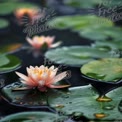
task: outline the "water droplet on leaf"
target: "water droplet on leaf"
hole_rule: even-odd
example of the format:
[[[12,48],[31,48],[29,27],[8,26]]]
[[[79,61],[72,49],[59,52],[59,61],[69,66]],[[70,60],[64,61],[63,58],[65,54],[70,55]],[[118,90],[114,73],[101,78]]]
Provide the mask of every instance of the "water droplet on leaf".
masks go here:
[[[109,115],[102,113],[95,113],[94,115],[97,119],[101,119],[106,117],[107,116]]]
[[[108,102],[112,101],[112,99],[106,96],[100,96],[102,97],[98,97],[96,100],[99,102]]]
[[[55,107],[57,108],[61,108],[66,107],[62,104],[56,104]]]
[[[106,105],[108,106],[104,106],[103,109],[108,110],[112,110],[116,107],[113,105]]]

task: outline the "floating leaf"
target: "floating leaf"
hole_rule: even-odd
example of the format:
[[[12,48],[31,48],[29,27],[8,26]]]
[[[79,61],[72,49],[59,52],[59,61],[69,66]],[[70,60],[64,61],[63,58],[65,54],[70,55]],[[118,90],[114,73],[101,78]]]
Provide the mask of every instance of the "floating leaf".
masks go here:
[[[66,118],[62,117],[64,116],[60,117],[59,116],[58,114],[55,114],[47,112],[40,112],[34,111],[32,112],[24,112],[11,115],[10,115],[6,117],[1,120],[0,121],[1,122],[49,122],[60,121]]]
[[[15,56],[11,55],[0,55],[0,60],[1,58],[0,63],[1,63],[0,66],[0,73],[6,73],[14,70],[20,67],[21,63],[20,59]]]
[[[65,64],[73,66],[79,66],[83,65],[83,64],[93,60],[96,59],[108,57],[112,57],[112,56],[109,52],[104,50],[105,51],[102,51],[98,49],[92,48],[88,46],[73,46],[69,47],[64,47],[51,50],[47,51],[45,55],[49,60],[58,64]]]
[[[113,7],[122,5],[121,0],[115,0],[117,1],[112,0],[108,1],[110,0],[106,1],[100,0],[90,0],[84,1],[80,0],[82,1],[78,0],[63,0],[64,4],[74,7],[79,8],[92,8],[96,6],[97,5],[98,5],[98,9],[101,9],[99,8],[103,6],[108,7]],[[96,10],[92,9],[91,12],[92,13]]]
[[[99,42],[95,42],[95,43],[91,45],[96,48],[97,48],[101,49],[100,48],[112,50],[122,50],[122,46],[120,45],[122,45],[122,41],[101,41],[103,42],[100,41]]]
[[[104,40],[110,38],[118,40],[122,39],[121,38],[121,34],[122,28],[116,27],[114,25],[112,21],[106,18],[102,17],[98,17],[94,15],[88,15],[80,16],[77,15],[73,16],[69,16],[57,17],[51,20],[48,24],[54,28],[59,29],[71,29],[71,30],[79,33],[79,35],[80,35],[87,38],[94,40]]]
[[[41,107],[44,100],[45,100],[46,104],[48,99],[48,105],[53,108],[57,110],[61,115],[68,116],[66,115],[78,116],[76,117],[80,116],[79,118],[82,116],[84,116],[90,119],[95,119],[98,114],[103,114],[106,116],[101,119],[108,120],[113,120],[117,118],[118,119],[122,119],[121,113],[120,113],[118,109],[118,104],[120,107],[121,95],[122,87],[116,89],[106,94],[107,97],[104,97],[104,99],[111,99],[108,101],[98,101],[99,95],[93,87],[90,86],[92,85],[78,87],[70,88],[64,91],[65,90],[48,89],[50,90],[44,93],[38,93],[38,98],[34,92],[36,90],[32,90],[33,94],[28,93],[31,91],[11,91],[12,89],[18,87],[20,84],[22,87],[22,84],[17,82],[10,85],[6,86],[2,89],[2,96],[6,97],[7,100],[9,100],[10,104],[14,104],[15,105],[19,104],[19,106],[24,106],[33,108],[34,106]],[[22,101],[24,97],[27,101],[28,103],[31,99],[31,104],[29,104],[22,102]],[[37,103],[37,99],[40,100],[38,104],[35,103]],[[34,97],[35,94],[35,99]],[[43,97],[43,102],[42,100]],[[46,96],[46,100],[45,98]]]
[[[107,97],[112,99],[112,101],[106,102],[100,102],[96,100],[99,96],[95,89],[89,85],[87,86],[83,86],[79,87],[69,88],[69,91],[68,91],[64,93],[63,92],[61,96],[54,96],[56,97],[50,96],[49,102],[51,106],[51,107],[55,107],[56,110],[61,112],[65,115],[72,115],[72,116],[76,113],[83,113],[78,115],[81,117],[84,116],[90,119],[106,120],[106,121],[109,120],[122,119],[122,114],[119,112],[118,107],[120,101],[122,97],[121,96],[122,87],[116,89],[106,94]],[[62,106],[64,107],[58,107],[58,105]],[[99,114],[103,116],[100,118]],[[99,115],[99,119],[98,118]]]
[[[5,65],[9,63],[9,59],[4,55],[0,55],[0,67]]]
[[[93,28],[107,27],[111,27],[113,24],[113,22],[107,19],[102,17],[98,17],[94,15],[86,15],[82,16],[76,15],[74,16],[67,16],[57,17],[51,20],[48,24],[53,27],[58,29],[62,29],[71,28],[73,30],[77,30],[75,31],[80,30],[82,30],[86,28],[95,27]]]
[[[120,40],[121,38],[121,33],[122,29],[117,27],[111,27],[107,28],[109,27],[105,28],[107,27],[101,28],[102,27],[98,28],[91,27],[93,28],[87,28],[83,31],[81,31],[79,32],[81,36],[91,39],[96,41],[99,40],[105,40],[109,38],[111,38],[115,40]]]
[[[0,19],[0,29],[3,29],[9,26],[9,22],[8,21],[4,19]]]
[[[64,4],[74,7],[79,8],[91,8],[96,5],[100,3],[101,2],[103,1],[101,0],[89,0],[85,1],[73,0],[63,0]]]
[[[13,83],[4,87],[2,90],[3,97],[11,104],[18,106],[26,107],[29,108],[33,108],[31,107],[36,108],[34,107],[42,108],[40,107],[48,105],[48,96],[58,94],[61,92],[58,93],[57,94],[55,89],[48,89],[47,92],[41,92],[38,90],[33,88],[33,89],[30,88],[26,86],[20,82],[16,82],[14,83]],[[63,85],[66,84],[65,85],[69,84],[65,82],[65,83],[63,82],[65,81],[61,81],[60,84],[57,85],[59,85],[63,84]]]
[[[102,75],[105,77],[102,77],[102,81],[113,82],[115,82],[122,78],[122,59],[120,58],[105,58],[107,59],[103,59],[96,61],[92,61],[82,66],[84,67],[81,67],[81,72],[86,75],[93,78],[100,80],[101,80],[98,76]],[[95,75],[93,75],[91,77],[91,73]]]
[[[19,49],[19,48],[23,45],[19,43],[16,43],[7,45],[2,46],[4,45],[0,46],[0,53],[3,53],[12,52]]]

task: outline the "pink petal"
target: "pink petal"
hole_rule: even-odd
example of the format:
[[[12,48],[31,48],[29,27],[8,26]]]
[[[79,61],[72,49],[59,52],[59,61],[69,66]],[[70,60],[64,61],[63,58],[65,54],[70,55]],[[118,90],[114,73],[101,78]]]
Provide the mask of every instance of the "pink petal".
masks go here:
[[[62,42],[60,41],[56,43],[50,45],[50,48],[54,48],[59,46],[59,44],[60,46]]]
[[[67,71],[63,72],[54,77],[54,80],[52,80],[51,84],[53,84],[61,80],[67,76],[67,72],[65,72]]]
[[[29,78],[25,75],[21,73],[17,72],[15,72],[19,77],[26,81],[28,81]]]
[[[30,86],[36,86],[34,85],[33,84],[32,82],[24,81],[25,80],[20,80],[22,83],[27,85]]]
[[[33,46],[34,45],[33,41],[29,38],[27,37],[26,39],[28,43],[32,45]]]
[[[49,79],[53,79],[51,78],[55,77],[56,74],[58,70],[58,68],[57,68],[52,71],[51,72],[50,77],[49,75]]]

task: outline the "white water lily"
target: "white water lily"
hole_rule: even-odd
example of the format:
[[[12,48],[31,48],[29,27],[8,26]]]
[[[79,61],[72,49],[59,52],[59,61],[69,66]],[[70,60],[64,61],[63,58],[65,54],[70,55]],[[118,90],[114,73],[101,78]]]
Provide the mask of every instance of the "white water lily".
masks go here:
[[[46,67],[43,65],[39,66],[41,67],[35,66],[36,67],[31,66],[28,68],[27,66],[27,74],[28,74],[27,76],[21,73],[17,72],[15,73],[22,79],[21,81],[22,83],[28,85],[26,86],[32,87],[30,88],[36,87],[41,91],[46,91],[47,88],[64,88],[70,86],[68,85],[55,85],[55,83],[56,83],[63,79],[67,77],[67,73],[66,71],[61,73],[57,75],[56,76],[58,69],[59,68],[54,68],[54,66],[49,67],[51,68]]]

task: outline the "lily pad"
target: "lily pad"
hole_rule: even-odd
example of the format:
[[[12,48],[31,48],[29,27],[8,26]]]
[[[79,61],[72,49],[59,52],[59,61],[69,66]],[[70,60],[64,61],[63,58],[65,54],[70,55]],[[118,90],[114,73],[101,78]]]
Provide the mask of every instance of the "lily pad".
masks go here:
[[[15,56],[11,55],[5,55],[1,54],[0,57],[1,60],[0,61],[1,65],[0,63],[0,74],[3,73],[5,73],[10,72],[19,68],[21,64],[21,63],[20,59]]]
[[[98,39],[98,41],[101,40],[105,40],[111,38],[114,40],[121,40],[121,34],[122,28],[115,27],[113,26],[114,27],[109,27],[105,28],[107,27],[101,28],[102,27],[98,28],[90,27],[92,28],[87,28],[83,31],[80,31],[79,34],[84,37],[97,41]]]
[[[81,72],[87,76],[91,77],[98,80],[109,82],[116,82],[122,78],[122,58],[107,58],[105,59],[98,60],[96,61],[92,61],[87,64],[83,65],[81,68]]]
[[[30,92],[29,90],[27,95],[27,91],[11,91],[11,88],[15,88],[19,86],[19,84],[17,81],[16,83],[6,86],[2,89],[2,96],[7,97],[5,98],[11,102],[11,103],[16,104],[16,102],[20,103],[21,100],[21,102],[20,106],[24,105],[28,107],[30,106],[33,107],[33,105],[38,107],[38,108],[42,106],[45,100],[45,105],[48,105],[52,108],[56,109],[59,114],[60,112],[60,115],[67,116],[71,115],[73,117],[77,115],[82,116],[84,116],[90,119],[98,119],[96,116],[98,114],[104,114],[105,116],[101,118],[99,118],[99,120],[115,120],[117,116],[117,119],[122,119],[121,113],[120,112],[118,108],[120,106],[121,96],[122,87],[116,89],[106,94],[107,97],[104,97],[104,100],[109,99],[109,101],[98,101],[98,98],[103,98],[103,96],[99,97],[99,95],[95,89],[90,85],[77,87],[73,87],[66,90],[62,90],[50,89],[46,92],[44,93],[39,93],[38,96],[39,94],[38,98],[35,94],[34,94],[34,90],[30,91],[33,92],[29,99]],[[26,103],[22,103],[22,96],[26,96],[24,98],[28,100],[28,103],[30,99],[31,98],[31,104],[27,106]],[[33,102],[38,99],[39,100],[40,106]],[[35,95],[35,100],[34,98],[34,95]],[[20,96],[17,98],[15,97]],[[43,102],[42,100],[43,98]],[[48,104],[47,103],[48,100]]]
[[[71,28],[72,30],[76,30],[77,31],[82,30],[86,28],[93,27],[97,28],[102,27],[111,27],[113,24],[113,22],[103,17],[98,17],[94,15],[84,15],[82,16],[76,15],[74,16],[68,16],[56,17],[51,20],[48,24],[53,27],[58,29],[62,29]]]
[[[63,47],[47,51],[45,55],[46,58],[55,63],[60,64],[64,64],[72,66],[78,66],[78,67],[84,64],[85,63],[86,63],[95,59],[106,58],[104,57],[108,58],[106,57],[112,57],[112,56],[109,51],[96,49],[94,48],[92,48],[88,46],[73,46],[69,47]]]
[[[26,2],[22,3],[24,2],[17,2],[13,1],[15,2],[4,2],[0,4],[0,15],[8,15],[14,12],[16,9],[25,7],[28,8],[33,8],[37,7],[37,5]]]
[[[103,42],[100,41],[99,42],[95,42],[95,43],[91,45],[96,48],[97,48],[101,49],[99,48],[103,49],[116,50],[122,50],[122,46],[120,45],[122,45],[122,41],[101,41]]]
[[[102,17],[98,17],[94,15],[88,15],[80,16],[77,15],[73,16],[65,16],[53,18],[49,23],[48,22],[49,26],[50,26],[57,29],[71,29],[73,31],[78,32],[80,36],[87,38],[88,38],[95,41],[99,40],[103,40],[111,38],[116,40],[120,40],[121,38],[121,34],[122,28],[116,27],[114,25],[112,21],[106,18]]]
[[[0,57],[0,67],[5,65],[9,63],[9,59],[4,55],[1,54]]]
[[[2,46],[0,46],[0,53],[7,53],[12,52],[18,50],[21,46],[22,48],[22,44],[18,43],[13,43],[15,44],[10,44]]]
[[[4,87],[2,90],[2,95],[8,103],[13,105],[18,106],[29,108],[42,108],[43,106],[47,106],[48,104],[48,96],[56,96],[54,95],[59,94],[57,93],[58,91],[55,89],[48,89],[47,92],[41,92],[37,89],[36,88],[34,89],[25,89],[28,87],[26,86],[20,82],[16,82],[14,83],[13,83]],[[70,85],[66,82],[62,81],[61,80],[59,84],[62,85],[60,84],[66,85]],[[58,85],[57,83],[56,85]],[[58,92],[60,93],[60,91]]]
[[[85,1],[73,0],[63,0],[64,4],[74,7],[79,8],[92,8],[96,6],[97,4],[99,9],[101,7],[103,6],[108,7],[110,7],[121,6],[122,4],[121,0],[115,0],[117,1],[111,0],[106,0],[108,1],[100,0],[89,0]],[[95,11],[90,11],[93,12]]]
[[[59,115],[57,114],[46,112],[40,112],[34,111],[32,112],[24,112],[11,115],[10,115],[6,117],[1,120],[0,121],[1,122],[11,122],[9,121],[14,122],[51,122],[58,121],[62,119],[63,121],[64,117],[59,117]]]
[[[73,115],[78,113],[80,117],[83,116],[87,117],[89,119],[96,119],[97,121],[100,120],[121,120],[122,118],[122,114],[118,109],[119,104],[122,98],[121,96],[122,88],[122,87],[116,89],[107,93],[105,98],[104,101],[107,97],[108,98],[112,101],[107,102],[109,101],[103,102],[97,101],[97,99],[99,96],[99,95],[94,88],[90,85],[86,86],[83,86],[79,87],[69,88],[69,91],[66,92],[59,96],[52,98],[54,97],[50,96],[49,101],[51,107],[55,107],[56,110],[63,113],[65,115]],[[98,116],[101,115],[103,116]]]
[[[0,19],[0,29],[3,29],[8,27],[9,26],[9,22],[8,21],[4,19]]]

